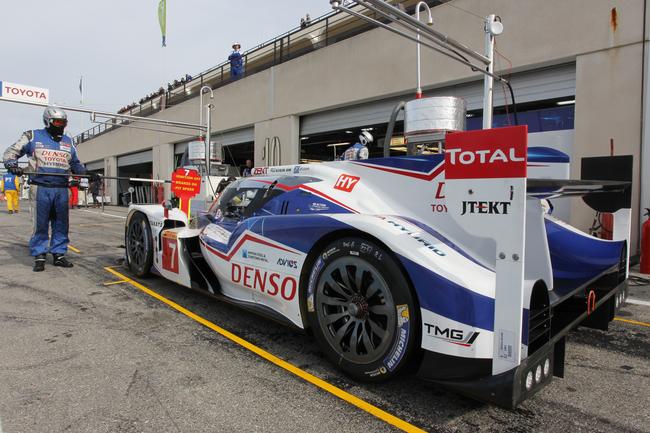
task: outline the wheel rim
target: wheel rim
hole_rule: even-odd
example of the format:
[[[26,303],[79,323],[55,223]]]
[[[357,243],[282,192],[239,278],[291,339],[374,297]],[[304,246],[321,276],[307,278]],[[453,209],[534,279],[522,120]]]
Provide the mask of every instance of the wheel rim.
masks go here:
[[[315,301],[319,325],[328,342],[343,358],[356,363],[371,363],[384,356],[393,339],[395,332],[396,313],[394,301],[388,286],[377,269],[364,260],[354,257],[342,257],[335,260],[324,269],[318,281]]]
[[[128,247],[129,261],[137,267],[141,267],[144,266],[146,259],[146,240],[144,230],[144,222],[138,221],[130,225],[128,235]]]

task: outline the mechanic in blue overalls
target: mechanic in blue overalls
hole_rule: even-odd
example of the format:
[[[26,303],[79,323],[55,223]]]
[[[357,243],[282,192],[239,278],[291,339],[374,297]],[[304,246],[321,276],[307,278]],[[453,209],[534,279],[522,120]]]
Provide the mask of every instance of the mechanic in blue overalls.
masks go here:
[[[367,131],[362,131],[359,137],[359,141],[352,146],[345,150],[342,156],[342,160],[357,160],[368,159],[369,155],[369,151],[367,145],[373,141],[373,136]]]
[[[34,206],[32,213],[34,228],[29,244],[31,254],[35,259],[33,271],[39,272],[44,270],[47,252],[53,255],[53,265],[68,268],[74,266],[65,257],[69,241],[68,235],[69,223],[69,201],[68,178],[70,173],[83,174],[87,171],[79,161],[71,138],[63,133],[67,123],[67,116],[65,112],[55,107],[48,107],[42,116],[46,128],[24,132],[18,141],[7,149],[4,154],[4,164],[8,171],[19,176],[24,172],[18,165],[18,159],[26,154],[28,158],[28,171],[35,174],[30,175],[30,198]],[[52,228],[52,235],[50,240],[49,231],[50,224]]]
[[[231,68],[231,76],[233,81],[242,78],[244,74],[243,58],[240,52],[241,45],[237,42],[232,45],[233,51],[228,58]]]

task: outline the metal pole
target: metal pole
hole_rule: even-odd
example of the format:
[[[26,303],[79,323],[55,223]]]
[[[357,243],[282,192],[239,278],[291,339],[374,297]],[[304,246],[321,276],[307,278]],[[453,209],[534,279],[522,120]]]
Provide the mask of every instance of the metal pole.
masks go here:
[[[213,89],[206,85],[201,87],[199,94],[199,103],[200,107],[199,114],[199,123],[203,128],[203,94],[207,92],[210,92],[210,97],[212,100],[214,96],[213,93]]]
[[[474,51],[470,48],[454,39],[427,26],[418,21],[413,17],[390,4],[386,3],[382,0],[360,0],[356,2],[367,8],[377,12],[392,20],[399,21],[416,28],[419,28],[427,34],[435,38],[444,46],[450,46],[457,50],[462,52],[467,55],[486,64],[488,63],[488,59],[484,56]]]
[[[417,76],[416,99],[422,99],[421,76],[421,54],[420,33],[420,29],[417,29],[417,42],[416,47],[417,67]],[[426,2],[420,1],[416,7],[416,19],[420,22],[420,13],[422,6],[426,9],[428,13],[428,23],[430,26],[433,22],[431,11],[429,7]]]
[[[483,109],[483,129],[491,129],[493,120],[493,92],[494,80],[491,74],[493,74],[494,64],[493,58],[494,54],[494,42],[495,40],[493,31],[491,27],[492,24],[495,20],[495,15],[494,14],[486,16],[485,27],[485,56],[489,59],[489,63],[487,65],[487,71],[489,74],[484,75],[484,86]]]
[[[412,41],[417,42],[417,38],[386,24],[359,13],[350,9],[337,6],[336,10],[340,10],[345,12],[362,20],[364,20],[384,29],[392,32]],[[444,51],[444,49],[436,47],[429,43],[422,41],[421,44],[443,55],[469,67],[474,71],[484,74],[490,74],[486,70],[480,69],[482,67],[473,64],[468,61],[458,57],[453,53]],[[508,81],[501,77],[492,74],[493,78],[503,83],[507,83]],[[422,35],[428,38],[428,35],[424,34]]]
[[[202,129],[203,125],[172,121],[161,119],[156,119],[145,117],[110,113],[83,108],[59,105],[55,104],[47,104],[35,102],[8,100],[0,98],[0,102],[10,102],[27,105],[42,107],[56,107],[66,111],[86,113],[91,115],[91,120],[95,121],[96,117],[107,117],[113,119],[119,119],[142,122],[147,123],[151,123],[182,128],[194,129],[198,128]]]
[[[211,112],[212,104],[208,103],[205,108],[206,108],[206,126],[205,149],[205,154],[206,176],[206,180],[210,175],[210,167],[211,163],[210,152],[211,144],[210,146],[211,138]]]

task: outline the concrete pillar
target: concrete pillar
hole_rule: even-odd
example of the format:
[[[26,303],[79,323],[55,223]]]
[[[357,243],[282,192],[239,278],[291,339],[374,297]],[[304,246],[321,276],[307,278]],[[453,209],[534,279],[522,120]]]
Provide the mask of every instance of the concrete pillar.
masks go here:
[[[608,156],[610,152],[610,139],[614,139],[615,155],[633,155],[634,159],[632,194],[632,229],[630,251],[633,256],[637,253],[639,230],[639,181],[641,133],[640,113],[642,92],[641,85],[641,74],[642,44],[638,43],[578,56],[576,63],[576,83],[575,138],[571,168],[571,178],[580,179],[581,158],[591,156]],[[571,217],[571,224],[584,230],[591,226],[596,213],[580,200],[572,200]]]
[[[114,205],[118,205],[118,198],[117,194],[118,188],[118,180],[105,180],[105,195],[110,196],[110,203]],[[113,156],[104,158],[104,172],[105,176],[113,176],[113,177],[118,175],[117,164],[117,157]]]
[[[299,116],[292,115],[255,123],[254,134],[255,145],[254,146],[254,166],[284,165],[299,164],[300,158]],[[279,151],[273,156],[274,141],[278,143]]]
[[[153,167],[153,178],[160,180],[167,180],[171,179],[171,176],[174,169],[174,144],[170,143],[164,143],[153,147],[152,151]],[[171,197],[170,192],[170,184],[164,184],[165,192],[165,199],[169,199]]]

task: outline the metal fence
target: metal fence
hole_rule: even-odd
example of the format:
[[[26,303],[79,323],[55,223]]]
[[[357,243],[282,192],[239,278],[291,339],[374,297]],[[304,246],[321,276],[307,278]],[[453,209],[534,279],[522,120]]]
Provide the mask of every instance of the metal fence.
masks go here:
[[[361,19],[337,12],[332,12],[314,20],[305,28],[298,27],[261,44],[243,53],[244,67],[244,76],[249,76],[340,41],[370,30],[374,27]],[[119,114],[133,115],[145,117],[193,98],[197,96],[201,88],[206,85],[216,89],[232,82],[229,62],[225,61],[220,64],[203,72],[190,80],[147,100],[141,104]],[[128,125],[131,121],[119,119],[112,119],[98,124],[76,136],[74,141],[78,144],[87,141],[116,127]],[[397,0],[392,3],[405,7],[406,12],[413,13],[418,0]],[[359,7],[362,12],[380,21],[385,22],[383,18],[377,16],[372,12]],[[432,7],[447,0],[431,0],[427,1]]]

